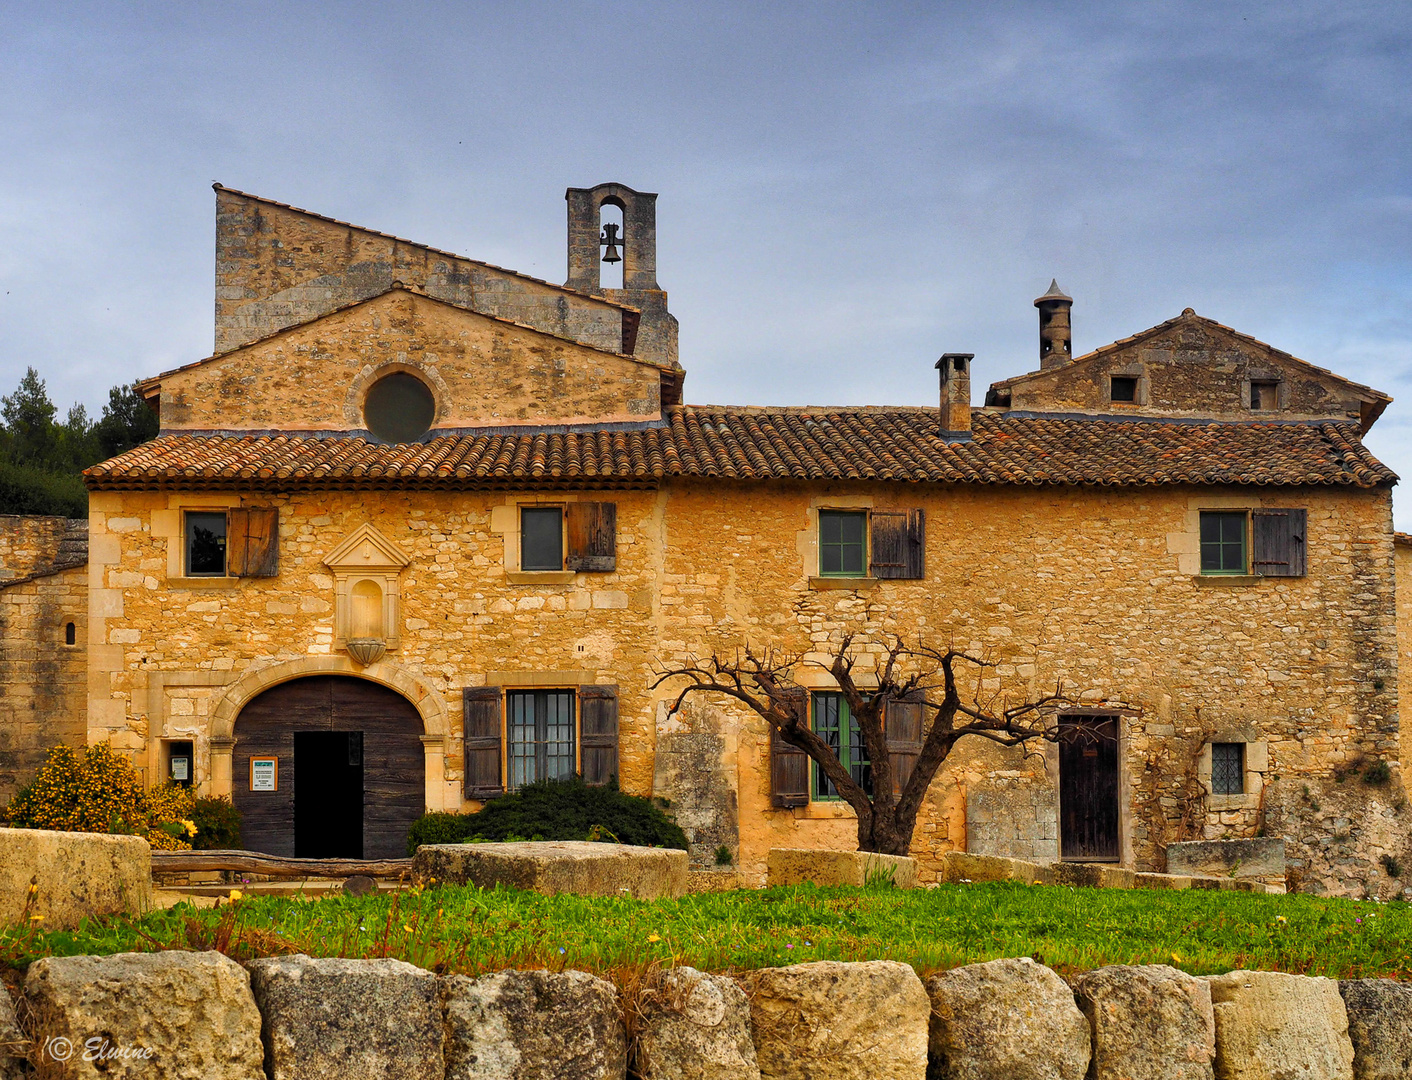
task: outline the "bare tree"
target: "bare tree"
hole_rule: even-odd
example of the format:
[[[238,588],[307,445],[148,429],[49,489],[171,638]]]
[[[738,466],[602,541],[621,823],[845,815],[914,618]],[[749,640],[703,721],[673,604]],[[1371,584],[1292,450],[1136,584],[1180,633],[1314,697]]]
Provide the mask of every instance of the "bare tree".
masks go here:
[[[769,648],[759,651],[747,644],[730,659],[716,655],[672,665],[659,665],[654,688],[672,680],[687,680],[671,707],[676,712],[692,694],[719,694],[738,701],[763,718],[780,739],[808,755],[857,815],[859,850],[898,855],[908,854],[920,807],[939,769],[960,739],[973,735],[1011,748],[1037,740],[1058,741],[1062,738],[1096,738],[1095,731],[1081,723],[1062,727],[1048,723],[1051,712],[1075,704],[1059,684],[1053,693],[1014,705],[1001,701],[981,702],[979,674],[994,664],[953,648],[938,650],[893,639],[863,686],[854,676],[854,636],[844,636],[828,664],[808,660],[831,673],[859,729],[871,771],[871,792],[857,781],[835,751],[809,724],[808,693],[793,677],[794,668],[807,661]],[[894,758],[885,724],[890,704],[906,702],[922,714],[909,768]],[[977,691],[964,696],[957,676],[960,664],[974,666]]]

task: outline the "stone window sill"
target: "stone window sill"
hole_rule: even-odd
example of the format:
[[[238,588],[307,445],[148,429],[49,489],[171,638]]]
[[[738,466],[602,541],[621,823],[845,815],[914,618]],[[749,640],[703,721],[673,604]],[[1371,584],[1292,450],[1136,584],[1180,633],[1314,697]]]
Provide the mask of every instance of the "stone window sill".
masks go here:
[[[1198,586],[1232,587],[1249,586],[1257,585],[1266,579],[1260,575],[1203,574],[1195,575],[1193,579]]]
[[[815,576],[808,579],[810,588],[814,590],[849,590],[864,591],[873,589],[881,579],[870,577]]]
[[[168,577],[167,586],[174,589],[233,589],[238,587],[241,579],[237,577],[211,577],[200,576],[196,577]]]
[[[822,819],[826,820],[847,819],[856,819],[856,814],[853,808],[847,802],[840,800],[825,800],[821,801],[811,801],[802,808],[804,819]]]
[[[1258,809],[1260,800],[1258,794],[1246,793],[1237,795],[1208,795],[1207,804],[1207,812],[1213,812]]]
[[[577,575],[574,571],[525,571],[520,572],[506,572],[506,583],[513,585],[556,585],[573,583]]]

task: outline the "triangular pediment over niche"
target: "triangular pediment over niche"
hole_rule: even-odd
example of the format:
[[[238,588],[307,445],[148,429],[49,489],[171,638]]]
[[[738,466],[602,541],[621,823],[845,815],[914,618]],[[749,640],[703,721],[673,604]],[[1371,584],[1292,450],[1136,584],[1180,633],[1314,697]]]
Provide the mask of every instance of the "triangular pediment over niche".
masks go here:
[[[337,545],[324,559],[324,563],[332,570],[399,570],[409,564],[411,560],[397,545],[382,534],[370,524],[364,523]]]

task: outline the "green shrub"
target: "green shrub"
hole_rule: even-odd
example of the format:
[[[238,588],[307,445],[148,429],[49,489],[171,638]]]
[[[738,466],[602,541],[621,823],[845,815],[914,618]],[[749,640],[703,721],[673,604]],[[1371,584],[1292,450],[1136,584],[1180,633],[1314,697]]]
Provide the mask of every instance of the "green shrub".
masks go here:
[[[197,850],[224,850],[241,848],[241,814],[232,804],[229,798],[222,796],[196,798],[191,818],[197,829],[196,835],[192,840],[192,847]]]
[[[1389,783],[1392,778],[1391,768],[1386,761],[1379,759],[1369,764],[1363,774],[1363,783],[1372,786],[1383,786]]]
[[[635,845],[687,849],[687,840],[681,829],[648,799],[627,795],[615,785],[593,786],[576,777],[565,780],[546,780],[525,785],[516,792],[493,799],[477,813],[466,815],[436,813],[424,815],[409,831],[408,850],[412,854],[421,843],[453,843],[468,840],[503,841],[514,839],[571,840],[600,839]]]

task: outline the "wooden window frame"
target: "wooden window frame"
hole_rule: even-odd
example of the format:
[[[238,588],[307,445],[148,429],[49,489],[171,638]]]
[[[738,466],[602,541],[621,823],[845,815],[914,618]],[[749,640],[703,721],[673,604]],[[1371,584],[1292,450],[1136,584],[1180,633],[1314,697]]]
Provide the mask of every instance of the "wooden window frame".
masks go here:
[[[464,787],[463,798],[481,802],[515,790],[524,784],[543,779],[536,760],[536,777],[516,783],[512,780],[513,760],[511,734],[514,695],[568,694],[572,701],[573,773],[592,785],[601,785],[617,778],[620,766],[619,745],[620,719],[618,686],[606,684],[555,685],[495,685],[463,688],[463,705],[468,725],[470,709],[494,701],[494,734],[483,731],[473,736],[463,733],[466,753],[496,751],[498,782],[495,786]],[[612,703],[593,715],[604,725],[604,730],[587,730],[588,707],[595,701]],[[465,775],[469,777],[468,761]]]
[[[538,739],[540,719],[537,715],[533,720],[536,738],[528,743],[512,740],[512,725],[516,699],[530,697],[537,711],[539,695],[550,696],[567,696],[569,700],[569,741],[570,775],[578,775],[581,769],[581,727],[579,694],[574,687],[513,687],[504,689],[503,717],[505,786],[507,791],[514,791],[525,784],[539,781],[549,778],[547,768],[549,739],[547,730],[549,717],[545,717],[546,738],[542,740]],[[515,755],[514,746],[528,745],[534,747],[534,776],[516,781],[513,776],[515,761],[525,759],[525,755]]]
[[[229,568],[229,508],[193,508],[184,509],[182,513],[182,573],[184,577],[195,579],[214,579],[230,577]],[[221,539],[222,559],[222,568],[220,572],[198,571],[192,570],[192,543],[193,517],[220,517],[226,525]]]
[[[871,792],[871,771],[866,757],[855,763],[853,759],[855,746],[859,753],[866,754],[866,749],[863,745],[861,730],[853,719],[847,700],[839,690],[810,690],[810,727],[816,734],[822,735],[818,726],[820,699],[836,701],[838,705],[839,723],[839,746],[834,749],[840,762],[867,791]],[[827,788],[830,784],[818,763],[810,759],[810,802],[843,802],[841,795],[828,793]],[[844,738],[846,724],[848,739]]]
[[[1229,741],[1227,742],[1212,742],[1211,747],[1212,762],[1210,790],[1211,795],[1222,797],[1237,797],[1246,795],[1246,743],[1239,741]],[[1217,749],[1228,749],[1233,747],[1236,752],[1236,775],[1239,785],[1238,790],[1218,790],[1217,781],[1218,766],[1217,759]]]
[[[1200,511],[1198,522],[1198,551],[1200,562],[1200,575],[1210,577],[1250,576],[1251,555],[1250,510],[1236,510],[1214,509]],[[1241,540],[1241,566],[1237,569],[1207,569],[1205,565],[1205,553],[1204,548],[1207,542],[1201,535],[1202,527],[1208,517],[1219,518],[1240,518],[1242,523]],[[1224,549],[1228,542],[1219,538],[1214,542]]]
[[[869,556],[870,508],[820,507],[817,512],[818,546],[818,569],[820,578],[836,578],[859,579],[869,577]],[[831,571],[824,569],[825,559],[824,521],[826,515],[856,518],[862,519],[861,566],[856,570],[843,569]],[[843,541],[839,541],[840,555],[840,565],[843,561],[842,552],[845,545]]]
[[[1127,374],[1114,374],[1109,376],[1109,403],[1123,405],[1138,405],[1141,383],[1141,376]],[[1126,398],[1120,398],[1116,396],[1116,385],[1120,380],[1131,384],[1131,396]]]
[[[519,572],[533,574],[551,574],[564,572],[567,547],[566,524],[566,504],[559,502],[525,502],[517,506],[518,527]],[[553,510],[559,514],[559,558],[557,566],[529,567],[525,566],[525,520],[526,512],[533,513]]]

